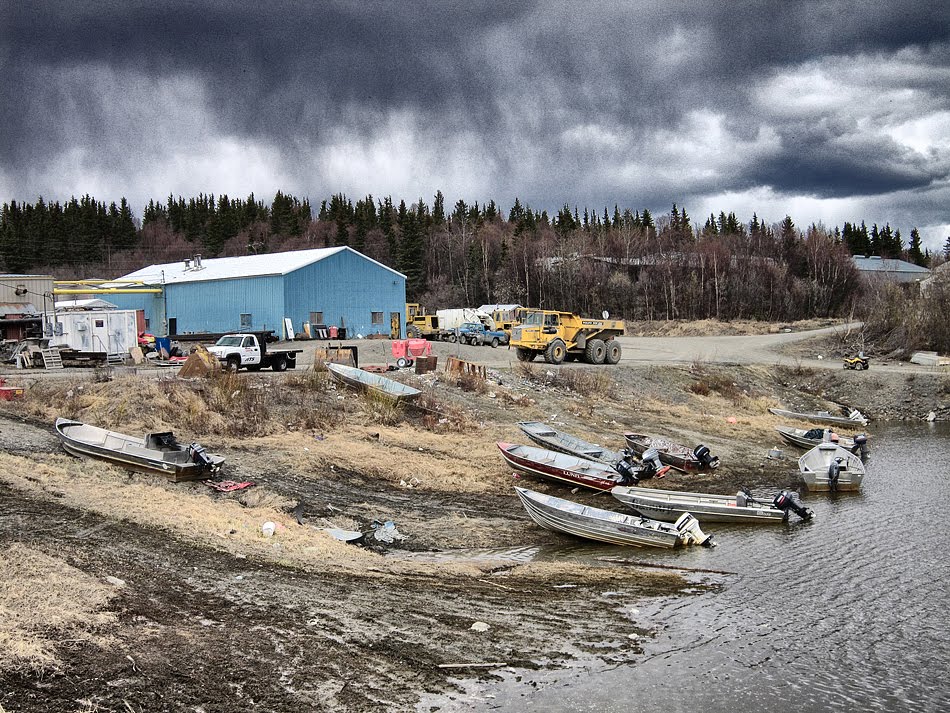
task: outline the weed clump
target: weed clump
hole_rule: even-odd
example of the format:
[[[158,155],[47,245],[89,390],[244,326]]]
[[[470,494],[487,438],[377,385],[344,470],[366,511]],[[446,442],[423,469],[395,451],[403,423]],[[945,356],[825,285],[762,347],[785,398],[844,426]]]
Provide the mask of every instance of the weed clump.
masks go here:
[[[589,369],[572,367],[560,367],[556,371],[537,367],[528,362],[518,362],[515,368],[515,374],[525,382],[537,386],[558,388],[573,392],[582,396],[608,399],[613,397],[615,384],[610,371],[610,367],[597,367]]]

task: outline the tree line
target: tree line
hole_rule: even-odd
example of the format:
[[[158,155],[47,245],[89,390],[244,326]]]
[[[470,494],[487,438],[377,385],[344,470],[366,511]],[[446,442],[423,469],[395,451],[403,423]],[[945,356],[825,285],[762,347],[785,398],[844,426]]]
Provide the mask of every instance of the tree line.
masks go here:
[[[649,211],[604,207],[602,212],[565,205],[553,215],[516,200],[506,214],[492,201],[447,205],[441,191],[429,203],[422,198],[412,203],[369,195],[354,201],[340,192],[322,201],[315,215],[309,201],[279,191],[272,201],[207,194],[148,202],[138,228],[126,200],[107,206],[88,196],[65,203],[4,204],[0,212],[0,268],[11,272],[44,271],[63,277],[114,277],[150,264],[176,261],[200,252],[205,257],[251,254],[346,244],[407,275],[407,297],[433,308],[491,303],[515,303],[599,314],[604,310],[628,318],[747,318],[781,320],[841,314],[853,307],[860,287],[851,254],[899,257],[924,265],[933,257],[922,248],[915,228],[906,247],[899,230],[849,222],[831,231],[815,224],[800,230],[790,217],[771,225],[756,215],[746,224],[725,211],[704,218],[701,228],[681,206],[657,217]]]
[[[86,194],[80,199],[73,197],[64,204],[57,202],[47,203],[41,196],[35,204],[12,201],[0,207],[0,265],[5,271],[17,273],[78,262],[92,264],[109,263],[112,253],[135,247],[139,236],[134,216],[126,199],[122,198],[119,204],[100,202]]]

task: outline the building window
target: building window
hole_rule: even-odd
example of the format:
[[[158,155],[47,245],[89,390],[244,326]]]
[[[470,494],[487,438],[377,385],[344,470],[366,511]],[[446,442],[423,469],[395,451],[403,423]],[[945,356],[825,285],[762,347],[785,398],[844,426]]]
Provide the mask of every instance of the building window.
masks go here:
[[[146,330],[149,328],[150,324],[150,318],[145,317],[144,324]]]
[[[240,316],[240,329],[250,329],[252,326],[252,314],[243,314],[243,312]]]
[[[377,312],[373,311],[375,312],[371,312],[371,323],[374,325],[383,325],[383,312]]]
[[[95,326],[96,328],[100,328],[104,327],[104,320],[96,319],[95,322]]]
[[[323,311],[317,312],[310,312],[310,318],[309,320],[311,325],[320,325],[324,324],[324,320]]]

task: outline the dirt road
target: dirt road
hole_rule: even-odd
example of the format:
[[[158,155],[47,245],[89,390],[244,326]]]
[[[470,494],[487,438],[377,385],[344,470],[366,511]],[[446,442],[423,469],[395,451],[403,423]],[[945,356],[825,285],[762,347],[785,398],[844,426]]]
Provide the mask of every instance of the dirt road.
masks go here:
[[[862,323],[856,322],[807,331],[740,336],[619,337],[623,352],[620,365],[688,365],[693,363],[755,365],[775,365],[842,370],[841,360],[832,356],[824,341],[830,338],[856,338]],[[495,348],[433,342],[433,353],[439,356],[441,363],[450,355],[496,368],[512,368],[517,362],[515,350],[504,347]],[[358,347],[361,363],[374,364],[393,362],[389,340],[363,340],[349,343]],[[933,368],[902,362],[883,362],[874,360],[872,368],[876,371],[880,369],[897,373],[941,373]],[[314,350],[305,346],[299,360],[300,366],[312,364]],[[574,368],[582,365],[566,363],[561,368]],[[814,349],[804,346],[815,341]],[[543,364],[539,357],[535,363]]]

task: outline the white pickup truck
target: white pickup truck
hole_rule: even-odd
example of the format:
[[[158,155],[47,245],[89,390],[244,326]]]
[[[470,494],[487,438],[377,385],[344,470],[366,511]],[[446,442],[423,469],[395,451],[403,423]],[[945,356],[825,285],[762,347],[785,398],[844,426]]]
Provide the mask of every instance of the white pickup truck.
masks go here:
[[[275,350],[268,350],[265,340],[256,334],[248,333],[227,334],[219,338],[215,345],[208,348],[209,352],[225,365],[229,371],[237,371],[241,368],[246,368],[251,371],[256,371],[269,366],[274,371],[280,372],[295,368],[297,355],[303,351],[302,349],[294,350],[287,349]]]

